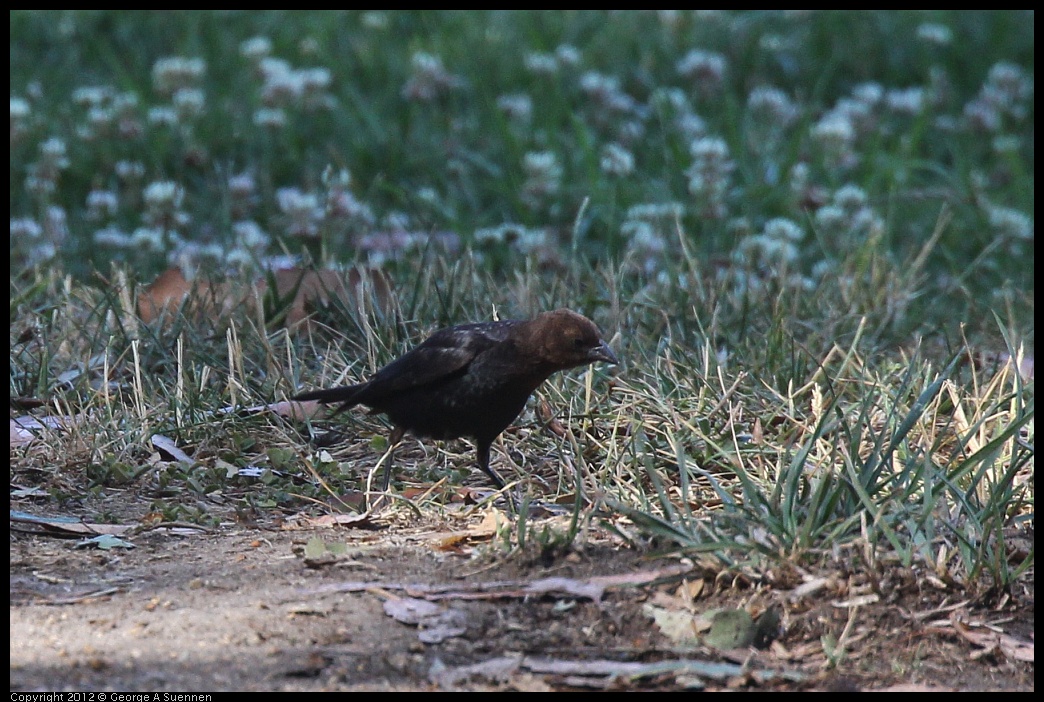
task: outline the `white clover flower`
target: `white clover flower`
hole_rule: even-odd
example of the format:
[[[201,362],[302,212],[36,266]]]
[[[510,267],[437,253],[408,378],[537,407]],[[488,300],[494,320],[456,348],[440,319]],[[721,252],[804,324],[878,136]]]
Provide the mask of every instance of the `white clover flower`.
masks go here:
[[[154,210],[172,210],[180,207],[184,197],[184,189],[174,181],[154,181],[144,188],[143,195],[146,206]]]
[[[1025,76],[1023,69],[1017,65],[1005,62],[1000,62],[993,65],[989,71],[986,80],[986,88],[1000,97],[1006,103],[1014,102],[1028,97],[1031,91],[1030,82]]]
[[[829,230],[836,230],[841,228],[848,219],[848,216],[842,208],[835,205],[825,205],[815,212],[814,219],[818,228]]]
[[[639,220],[627,220],[621,227],[621,233],[628,238],[628,249],[629,255],[636,259],[637,264],[646,275],[653,275],[662,270],[664,266],[664,254],[667,249],[667,244],[661,233],[650,222]]]
[[[620,231],[628,240],[629,248],[641,248],[641,243],[635,240],[640,238],[643,240],[653,240],[656,236],[655,228],[647,221],[639,219],[627,219],[621,225]]]
[[[811,177],[811,173],[809,165],[805,161],[801,161],[794,164],[789,171],[789,186],[792,195],[799,198],[803,198],[807,191]]]
[[[707,135],[707,129],[706,122],[696,114],[691,112],[686,112],[678,116],[675,120],[675,126],[680,133],[691,141],[701,138]]]
[[[440,57],[424,52],[415,52],[411,58],[411,75],[402,90],[403,96],[407,99],[424,102],[431,101],[464,84],[462,79],[446,70]]]
[[[305,92],[312,92],[323,91],[330,87],[332,83],[332,75],[330,69],[323,67],[313,67],[315,68],[301,69],[296,72],[299,78]]]
[[[436,190],[430,187],[422,187],[417,189],[416,193],[415,193],[418,200],[431,204],[439,204],[440,198]]]
[[[523,194],[528,204],[532,207],[538,206],[547,197],[558,193],[561,185],[563,170],[554,153],[549,151],[531,152],[524,155],[523,162],[523,169],[526,175],[526,180],[523,186]]]
[[[225,250],[221,245],[214,243],[201,243],[188,241],[179,243],[168,255],[168,260],[173,264],[182,263],[182,267],[194,268],[205,263],[216,264],[222,262],[225,257]]]
[[[852,92],[853,98],[858,102],[871,107],[878,105],[884,99],[885,91],[881,84],[874,82],[865,82],[856,86]]]
[[[791,220],[786,218],[773,218],[764,225],[763,233],[767,238],[795,242],[799,242],[804,238],[805,234],[804,230],[797,224]]]
[[[905,89],[897,89],[888,91],[885,98],[885,102],[889,109],[898,113],[912,115],[916,115],[922,112],[926,102],[924,88],[912,87]]]
[[[346,189],[351,187],[352,183],[352,176],[350,170],[343,167],[335,170],[332,166],[327,166],[321,177],[321,181],[324,186],[331,188],[337,188]]]
[[[44,197],[52,195],[56,190],[57,186],[53,175],[44,176],[30,175],[25,178],[25,187],[27,191],[39,197]]]
[[[599,102],[610,103],[620,91],[619,79],[613,76],[594,71],[588,71],[580,76],[579,83],[581,90],[590,97]]]
[[[811,277],[815,280],[821,280],[833,273],[836,267],[835,263],[827,259],[822,259],[813,264],[811,271]]]
[[[689,177],[688,189],[690,193],[700,201],[704,208],[705,217],[721,218],[726,215],[725,198],[731,183],[731,174],[736,164],[730,159],[727,145],[724,140],[716,137],[704,137],[693,141],[690,145],[690,152],[694,158],[692,164],[686,172]]]
[[[501,244],[506,241],[506,232],[505,225],[500,225],[495,227],[481,228],[476,230],[473,236],[476,244],[483,245],[492,245]],[[506,225],[509,226],[519,226],[517,225]]]
[[[522,93],[514,93],[500,96],[497,100],[497,107],[510,118],[519,121],[527,121],[531,118],[532,108],[532,99],[528,94]]]
[[[123,114],[132,112],[136,110],[140,103],[139,95],[132,91],[126,91],[115,94],[112,98],[110,107],[114,111]]]
[[[618,133],[619,138],[624,142],[630,144],[634,144],[638,142],[645,136],[646,130],[644,123],[638,119],[625,120],[619,124]]]
[[[270,245],[270,238],[257,223],[251,220],[245,220],[233,223],[232,228],[232,232],[236,242],[242,248],[253,251],[265,250]]]
[[[82,86],[74,90],[72,94],[72,99],[74,103],[84,107],[96,107],[108,103],[112,98],[116,91],[112,86],[104,85],[100,86]]]
[[[40,154],[42,159],[46,161],[49,165],[57,169],[63,169],[69,166],[69,161],[66,156],[67,150],[65,141],[57,137],[53,137],[41,143],[40,148]]]
[[[997,232],[1017,239],[1029,240],[1034,238],[1034,227],[1032,218],[1024,212],[1011,208],[996,206],[990,206],[987,211],[989,225]]]
[[[157,106],[149,109],[147,115],[147,119],[152,125],[172,127],[179,124],[179,117],[177,112],[173,107]]]
[[[760,86],[752,90],[748,96],[747,103],[748,110],[755,115],[784,127],[792,123],[800,115],[797,107],[783,91],[770,86]]]
[[[686,93],[682,89],[674,87],[656,87],[651,95],[650,102],[655,105],[664,106],[675,112],[682,113],[692,110]]]
[[[523,228],[513,243],[514,248],[525,254],[535,253],[546,248],[549,243],[549,238],[547,230],[542,228]]]
[[[176,90],[172,97],[172,101],[173,107],[179,117],[191,118],[199,116],[202,112],[205,104],[205,97],[202,90],[195,88],[181,88]]]
[[[11,96],[10,101],[10,135],[12,140],[25,134],[28,127],[28,123],[31,113],[30,103],[26,99],[15,96]]]
[[[376,218],[370,206],[356,198],[349,190],[341,188],[332,188],[327,195],[326,212],[332,217],[354,220],[366,228],[373,226],[376,222]]]
[[[794,244],[785,239],[778,239],[762,235],[754,235],[744,238],[736,249],[735,260],[740,263],[761,267],[766,267],[793,262],[798,258],[798,252]]]
[[[52,242],[44,241],[36,244],[29,250],[27,258],[29,263],[33,265],[53,260],[57,255],[57,248]]]
[[[240,54],[247,59],[255,62],[267,57],[271,54],[273,46],[269,38],[262,36],[256,36],[240,42]]]
[[[791,48],[795,42],[789,40],[785,37],[779,34],[773,33],[766,33],[760,37],[758,44],[759,48],[766,52],[780,52]]]
[[[98,130],[104,130],[113,124],[117,118],[117,112],[110,107],[90,107],[87,112],[87,124],[93,129],[86,129],[84,137],[88,139],[94,138]]]
[[[121,160],[116,162],[115,166],[115,170],[117,177],[124,181],[130,181],[139,180],[145,176],[145,167],[143,163],[136,161]]]
[[[544,178],[558,179],[561,175],[561,168],[558,164],[556,155],[552,152],[548,151],[530,152],[524,155],[523,164],[528,175]]]
[[[952,31],[948,26],[936,23],[924,23],[919,25],[916,31],[917,38],[934,45],[943,46],[949,45],[952,41],[953,36]]]
[[[112,216],[118,211],[119,201],[117,193],[111,190],[95,189],[89,192],[86,199],[87,215],[89,218],[96,219]]]
[[[39,239],[43,233],[43,228],[33,218],[10,218],[10,236],[13,244],[17,239]]]
[[[262,78],[266,81],[277,81],[287,80],[289,75],[294,71],[288,61],[275,57],[265,57],[258,62],[258,69]]]
[[[315,194],[305,193],[296,188],[282,188],[276,191],[277,204],[280,209],[287,219],[287,233],[292,236],[303,236],[308,237],[315,236],[318,232],[318,223],[323,215],[323,210],[320,206],[318,198]]]
[[[676,65],[676,70],[680,76],[696,81],[702,88],[716,88],[723,82],[726,65],[725,58],[720,54],[703,50],[695,49],[688,52]]]
[[[157,92],[164,95],[170,95],[179,88],[196,86],[205,73],[206,65],[202,58],[189,58],[176,56],[158,59],[153,66],[152,73],[154,87]]]
[[[160,228],[146,227],[140,227],[134,231],[131,237],[131,246],[141,251],[148,253],[160,253],[165,250],[164,230]]]
[[[1021,138],[1015,135],[999,135],[992,139],[991,144],[993,151],[998,154],[1014,154],[1018,152],[1021,147]]]
[[[266,59],[262,62],[263,84],[261,90],[262,102],[267,105],[284,105],[293,104],[304,92],[304,82],[300,73],[291,69],[285,61],[273,59]]]
[[[133,244],[132,237],[114,226],[109,226],[94,232],[92,236],[92,241],[99,246],[106,246],[116,248],[130,248]]]
[[[234,270],[247,270],[253,268],[255,261],[255,256],[253,252],[245,248],[233,247],[225,253],[224,260],[225,265]]]
[[[848,147],[855,138],[855,130],[850,119],[834,112],[828,112],[812,128],[812,137],[826,145]]]
[[[409,215],[405,212],[397,210],[393,210],[385,214],[381,221],[383,226],[389,230],[395,232],[406,232],[410,230],[412,226],[412,221]]]
[[[683,18],[681,11],[677,10],[657,10],[656,12],[657,18],[663,26],[671,30],[677,29],[681,25]]]
[[[981,98],[977,98],[967,103],[963,110],[964,119],[972,130],[991,133],[999,131],[1002,125],[1002,114],[995,104]]]
[[[244,173],[231,175],[228,179],[228,185],[229,191],[232,197],[243,199],[253,196],[256,190],[256,183],[252,174],[244,172]]]
[[[361,24],[365,27],[372,30],[381,30],[386,29],[389,25],[389,19],[387,13],[376,11],[365,11],[361,18]]]
[[[862,233],[872,237],[880,235],[884,229],[884,222],[871,208],[865,207],[851,215],[850,231]]]
[[[578,66],[582,59],[582,56],[580,52],[575,46],[568,44],[562,44],[555,48],[555,57],[561,66]]]
[[[559,60],[554,54],[544,53],[532,52],[526,54],[523,60],[524,67],[531,73],[543,75],[554,75],[559,69]]]
[[[875,104],[854,98],[841,98],[835,104],[832,110],[821,119],[825,119],[829,116],[832,119],[847,121],[851,126],[854,133],[867,132],[875,128],[875,118],[877,111]]]
[[[280,128],[285,126],[288,120],[285,111],[281,108],[260,108],[253,113],[253,123],[257,126],[264,128]]]
[[[303,192],[297,188],[281,188],[277,190],[276,195],[277,205],[284,214],[297,214],[302,212],[313,213],[318,210],[318,198],[313,194]]]
[[[728,220],[726,224],[726,231],[733,237],[737,239],[753,235],[753,226],[749,218],[744,216],[738,216]]]
[[[846,184],[840,188],[834,193],[833,202],[844,211],[851,214],[865,207],[868,202],[868,197],[865,191],[861,188],[853,184]]]
[[[601,156],[600,165],[602,171],[609,175],[618,176],[627,176],[634,172],[635,164],[635,159],[633,154],[621,145],[615,143],[611,143],[603,147]]]
[[[540,228],[531,229],[516,223],[508,222],[493,227],[477,229],[474,234],[474,241],[481,246],[486,246],[507,244],[513,249],[526,254],[538,252],[547,248],[550,243],[549,233],[546,229]]]
[[[665,203],[642,203],[632,206],[627,210],[626,217],[627,220],[644,220],[649,221],[664,220],[672,222],[684,214],[684,206],[676,202],[667,202]]]
[[[694,159],[705,162],[723,163],[728,161],[729,152],[727,144],[723,139],[715,137],[706,137],[695,140],[690,143],[690,153]]]
[[[643,221],[628,220],[621,226],[621,232],[629,237],[629,247],[646,255],[651,254],[662,254],[666,249],[666,243],[663,237],[650,223]]]
[[[212,266],[222,263],[225,257],[225,252],[223,248],[215,244],[200,244],[196,242],[182,242],[178,241],[171,249],[167,256],[168,264],[179,268],[187,277],[192,277],[201,266],[208,265]]]

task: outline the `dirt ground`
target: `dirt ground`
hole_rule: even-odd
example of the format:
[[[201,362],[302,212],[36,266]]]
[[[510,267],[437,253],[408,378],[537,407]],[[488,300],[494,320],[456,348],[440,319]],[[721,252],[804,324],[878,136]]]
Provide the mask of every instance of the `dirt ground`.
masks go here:
[[[840,578],[795,578],[789,590],[698,567],[682,559],[651,559],[592,529],[567,552],[506,553],[497,545],[495,514],[429,516],[398,510],[367,524],[325,525],[320,522],[230,524],[208,531],[176,526],[123,534],[135,548],[85,549],[53,536],[13,531],[11,547],[11,690],[16,691],[420,690],[711,689],[884,689],[1033,690],[1033,587],[987,606],[963,600],[961,593],[897,583],[893,596],[857,600]],[[754,613],[777,613],[763,646],[725,649],[679,644],[653,622],[648,607],[685,600],[693,611],[739,608]]]

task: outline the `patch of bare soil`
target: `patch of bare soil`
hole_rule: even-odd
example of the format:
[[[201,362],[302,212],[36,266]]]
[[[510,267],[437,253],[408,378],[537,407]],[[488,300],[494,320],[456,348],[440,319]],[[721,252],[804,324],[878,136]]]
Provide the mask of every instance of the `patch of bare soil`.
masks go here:
[[[861,603],[838,594],[838,583],[827,579],[821,589],[804,596],[689,566],[683,560],[651,560],[593,533],[572,551],[505,558],[478,532],[446,518],[400,516],[381,525],[301,529],[228,527],[208,533],[157,529],[133,535],[134,549],[89,550],[73,548],[73,542],[15,533],[11,545],[11,689],[15,691],[420,690],[551,690],[597,688],[656,690],[735,688],[857,690],[903,685],[921,689],[1033,690],[1033,591],[990,609],[961,602],[959,596],[908,588],[894,597]],[[740,608],[756,613],[774,609],[780,618],[764,646],[724,650],[676,644],[649,616],[649,605],[677,599],[682,592],[695,593],[692,611]],[[1028,642],[1028,657],[1012,650],[1012,642]]]

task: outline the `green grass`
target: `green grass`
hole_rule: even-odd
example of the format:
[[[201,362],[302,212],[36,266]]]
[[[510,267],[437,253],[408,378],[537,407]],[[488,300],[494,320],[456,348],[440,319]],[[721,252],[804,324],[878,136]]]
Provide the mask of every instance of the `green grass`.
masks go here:
[[[578,538],[599,514],[626,539],[657,548],[678,548],[763,575],[778,561],[858,569],[879,589],[890,563],[963,587],[1007,587],[1033,564],[1033,556],[1010,549],[1010,537],[1033,520],[1033,383],[1004,360],[1033,347],[1033,16],[1018,12],[632,13],[401,12],[371,13],[13,11],[11,18],[11,395],[46,400],[39,413],[67,417],[42,440],[15,450],[13,480],[46,486],[56,504],[131,487],[169,518],[212,520],[203,497],[219,495],[240,509],[296,508],[358,482],[377,461],[381,421],[359,415],[346,419],[348,441],[327,457],[310,451],[298,423],[271,413],[220,412],[280,400],[298,389],[366,375],[439,326],[569,306],[596,319],[624,364],[556,377],[539,393],[568,431],[559,437],[528,411],[494,449],[495,460],[534,499],[557,497],[577,507],[562,534],[522,516],[507,539],[554,548]],[[391,302],[363,295],[319,311],[310,327],[288,334],[281,325],[287,302],[269,294],[260,305],[205,320],[192,313],[145,325],[134,314],[139,287],[176,262],[190,275],[217,276],[242,289],[282,264],[281,254],[306,263],[381,266],[395,286]],[[471,452],[459,444],[408,443],[396,456],[401,481],[469,477]],[[151,442],[154,434],[171,435],[197,464],[160,461]]]

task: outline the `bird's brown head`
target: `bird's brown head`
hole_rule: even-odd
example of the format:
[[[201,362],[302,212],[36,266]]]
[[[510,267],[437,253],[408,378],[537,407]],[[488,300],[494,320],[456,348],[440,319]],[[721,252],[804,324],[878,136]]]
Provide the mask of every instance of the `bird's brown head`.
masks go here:
[[[598,362],[617,364],[618,359],[603,339],[596,325],[584,316],[567,309],[559,309],[541,314],[526,324],[526,344],[540,359],[543,364],[562,370]]]

